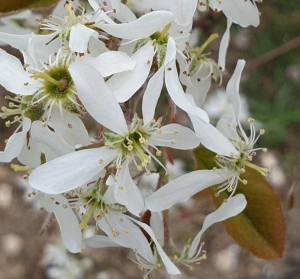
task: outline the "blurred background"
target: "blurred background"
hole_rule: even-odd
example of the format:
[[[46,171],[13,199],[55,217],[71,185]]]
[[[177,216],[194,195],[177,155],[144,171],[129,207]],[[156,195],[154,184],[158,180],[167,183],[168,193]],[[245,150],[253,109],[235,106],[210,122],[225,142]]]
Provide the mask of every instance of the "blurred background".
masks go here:
[[[260,164],[272,170],[268,180],[280,197],[287,227],[285,250],[282,260],[261,260],[238,246],[227,233],[222,224],[216,224],[203,235],[208,258],[192,271],[184,267],[180,268],[183,273],[175,279],[197,278],[216,279],[261,279],[265,278],[278,279],[300,279],[300,197],[299,165],[300,159],[300,51],[300,1],[272,0],[258,5],[261,15],[260,27],[243,29],[235,24],[231,30],[231,39],[227,59],[227,67],[224,77],[223,88],[233,72],[237,59],[243,58],[247,61],[240,90],[244,109],[244,119],[252,117],[267,131],[258,144],[268,147],[268,152],[259,156]],[[0,164],[0,279],[130,279],[141,278],[141,274],[136,265],[126,257],[134,257],[130,250],[113,248],[100,250],[84,248],[82,254],[71,255],[63,248],[57,222],[37,206],[38,202],[33,196],[29,198],[27,194],[31,191],[23,180],[16,175],[7,164]],[[214,210],[211,199],[202,195],[171,210],[171,235],[175,243],[183,247],[188,237],[192,237],[200,230],[205,216]],[[199,17],[194,24],[199,33],[199,40],[202,44],[210,34],[216,32],[223,35],[226,25],[226,18],[220,13],[207,12]],[[213,121],[226,114],[228,107],[224,91],[215,84],[211,90],[204,106]],[[178,158],[173,166],[168,166],[174,174],[184,173],[194,168],[192,155],[183,158],[181,154],[177,153],[173,155]],[[4,141],[14,130],[5,128],[4,120],[0,120],[0,150],[4,149]],[[10,27],[2,17],[0,24],[0,30],[8,32],[16,24],[23,24],[21,19],[15,20]],[[8,93],[1,87],[0,106],[7,105],[4,96]],[[4,50],[21,58],[20,52],[3,45]],[[178,111],[178,121],[185,123],[187,119],[186,115]],[[151,279],[168,277],[158,272],[151,274]],[[219,41],[215,41],[211,48],[217,50]],[[34,25],[35,14],[30,24]],[[216,54],[211,55],[216,58]]]

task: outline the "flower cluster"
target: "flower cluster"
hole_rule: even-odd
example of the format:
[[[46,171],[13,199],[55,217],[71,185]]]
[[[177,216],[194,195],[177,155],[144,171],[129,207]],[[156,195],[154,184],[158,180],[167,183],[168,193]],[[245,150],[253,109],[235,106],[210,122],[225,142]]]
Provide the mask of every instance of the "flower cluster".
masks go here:
[[[43,207],[49,212],[54,214],[59,224],[64,245],[73,253],[81,252],[82,240],[87,245],[95,248],[121,246],[134,250],[135,261],[147,279],[152,270],[165,268],[170,275],[180,274],[177,264],[182,263],[192,269],[192,264],[207,258],[200,236],[213,224],[239,214],[246,207],[246,199],[242,194],[234,195],[238,182],[248,183],[240,177],[247,166],[266,176],[269,170],[257,166],[250,161],[257,151],[267,149],[254,147],[263,130],[256,136],[253,119],[249,119],[250,135],[242,128],[240,121],[241,109],[239,93],[239,85],[245,61],[239,60],[226,89],[227,98],[232,105],[233,117],[220,119],[216,127],[212,125],[206,112],[201,108],[213,81],[221,85],[229,37],[229,30],[232,23],[245,27],[259,25],[259,13],[254,1],[224,0],[220,1],[176,0],[165,1],[147,0],[130,0],[125,4],[119,0],[89,0],[90,7],[85,8],[80,6],[77,1],[60,2],[49,18],[36,20],[40,27],[40,33],[16,35],[0,32],[0,41],[20,50],[23,56],[23,63],[0,48],[0,83],[10,94],[6,97],[8,104],[0,114],[7,127],[14,126],[14,132],[6,142],[6,147],[0,154],[0,162],[10,162],[17,157],[21,165],[12,165],[15,171],[25,172],[24,177],[40,198]],[[223,191],[230,193],[230,198],[215,211],[206,217],[201,230],[193,240],[189,240],[181,252],[165,235],[165,228],[162,212],[177,203],[185,201],[198,192],[216,184],[216,195]],[[228,20],[227,29],[221,41],[218,62],[209,57],[210,53],[204,53],[207,46],[219,36],[213,33],[201,46],[193,46],[190,42],[194,14],[211,9],[216,12],[223,11]],[[216,154],[215,160],[217,167],[212,170],[201,170],[190,172],[170,181],[166,163],[170,156],[169,149],[192,150],[201,144]],[[160,177],[157,189],[148,191],[146,196],[140,191],[139,182],[141,177],[153,175],[158,172]],[[176,106],[190,117],[192,129],[176,123]],[[82,233],[89,226],[94,226],[95,236],[83,240]],[[162,116],[156,114],[157,103],[162,105],[167,96],[170,102],[162,107],[167,112]],[[87,129],[85,119],[95,119],[95,130]],[[147,224],[138,218],[150,212],[151,217]]]

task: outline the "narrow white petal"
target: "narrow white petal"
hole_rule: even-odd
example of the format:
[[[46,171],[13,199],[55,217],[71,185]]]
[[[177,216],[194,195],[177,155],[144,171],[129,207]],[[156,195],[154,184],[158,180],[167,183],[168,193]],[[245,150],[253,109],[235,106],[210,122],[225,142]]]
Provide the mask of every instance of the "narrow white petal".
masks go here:
[[[97,11],[100,7],[100,6],[97,1],[98,0],[88,0],[88,1],[90,5],[93,9],[95,11]]]
[[[259,25],[260,20],[259,16],[259,12],[255,4],[254,6],[252,2],[252,1],[229,0],[223,0],[225,1],[220,1],[217,3],[221,3],[220,7],[227,18],[231,20],[233,22],[243,27],[247,27],[251,25],[255,27]]]
[[[239,94],[239,90],[241,75],[245,65],[245,60],[238,60],[237,65],[233,74],[227,85],[226,90],[229,102],[233,105],[235,116],[238,121],[239,119],[241,108],[241,103]]]
[[[144,206],[144,201],[142,196],[137,186],[131,177],[129,170],[129,165],[130,161],[127,160],[122,166],[122,169],[119,171],[118,178],[117,186],[115,188],[115,197],[118,202],[119,203],[126,206],[129,211],[133,214],[139,217],[139,213],[143,210]]]
[[[135,40],[146,38],[148,37],[157,31],[164,28],[166,25],[172,21],[174,17],[172,13],[167,11],[154,11],[156,12],[151,12],[145,15],[134,21],[128,23],[118,24],[98,24],[99,28],[116,37],[124,39]]]
[[[117,74],[110,78],[106,83],[109,89],[115,96],[118,102],[125,102],[130,98],[142,87],[146,80],[149,74],[151,67],[153,59],[154,53],[154,48],[150,42],[149,42],[134,53],[131,58],[136,64],[133,70]]]
[[[62,238],[65,245],[68,250],[73,253],[77,253],[81,252],[82,233],[79,227],[79,222],[75,214],[69,204],[67,199],[61,195],[45,195],[45,202],[47,211],[53,212],[58,222],[60,229]],[[51,201],[53,197],[54,201]],[[65,208],[63,207],[68,206]]]
[[[32,123],[31,134],[33,140],[37,142],[45,145],[53,151],[57,157],[65,155],[74,151],[74,149],[67,144],[59,135],[51,131],[47,126],[43,126],[42,122],[40,121],[36,121]]]
[[[30,119],[26,118],[24,118],[23,122],[22,131],[17,133],[16,133],[9,138],[4,151],[0,153],[0,162],[6,163],[9,162],[15,158],[19,155],[23,147],[24,143],[26,139],[27,133],[30,129],[31,123]]]
[[[36,87],[29,85],[25,86],[25,84],[32,81],[28,73],[24,70],[23,66],[20,61],[20,60],[4,51],[4,50],[0,49],[0,84],[7,90],[16,94],[25,95],[31,95],[36,92]]]
[[[18,35],[0,32],[0,41],[4,42],[4,43],[8,44],[14,48],[21,50],[27,50],[28,48],[28,44],[29,40],[33,35],[33,33],[29,34],[22,35]]]
[[[235,216],[237,215],[244,210],[247,204],[247,202],[244,195],[240,194],[238,194],[231,198],[226,202],[225,202],[215,211],[207,216],[204,221],[203,224],[202,228],[193,241],[189,252],[189,257],[193,256],[200,242],[202,234],[212,225],[217,222],[220,222]]]
[[[71,147],[75,148],[76,145],[80,144],[84,146],[90,144],[91,141],[87,131],[81,119],[76,115],[67,111],[64,111],[62,116],[57,108],[53,108],[51,115],[51,122],[56,134],[66,141]]]
[[[168,124],[170,125],[163,126],[161,129],[161,133],[159,134],[157,133],[152,136],[149,140],[149,144],[156,146],[165,146],[177,149],[186,150],[193,149],[200,145],[200,140],[198,136],[190,129],[178,124]]]
[[[192,86],[188,86],[186,89],[186,93],[189,94],[190,94],[194,97],[195,103],[198,107],[202,107],[203,104],[206,98],[208,92],[211,86],[211,77],[209,77],[205,79],[204,80],[200,78],[198,74],[196,74],[196,75],[192,77]],[[200,79],[200,81],[197,80]]]
[[[178,77],[176,65],[175,60],[165,72],[165,79],[167,90],[173,101],[177,106],[188,113],[192,114],[199,117],[204,121],[209,123],[209,119],[207,113],[203,110],[195,105],[191,104],[188,99],[181,85]]]
[[[116,99],[108,89],[101,75],[95,69],[90,66],[81,63],[75,62],[69,67],[69,71],[74,81],[77,90],[77,94],[86,109],[94,119],[104,126],[116,133],[121,135],[125,135],[128,133],[128,129],[126,123],[123,113]]]
[[[225,32],[223,36],[220,44],[218,60],[218,64],[220,68],[224,71],[226,66],[226,60],[227,50],[229,45],[230,35],[230,30],[232,23],[233,22],[228,19],[227,20],[227,27]]]
[[[159,243],[160,243],[163,248],[164,244],[164,228],[162,212],[151,212],[150,222],[150,226],[152,229],[157,239],[160,239]]]
[[[57,35],[56,31],[52,33],[47,35],[38,35],[34,34],[31,39],[30,37],[28,48],[29,53],[36,63],[36,65],[41,65],[37,63],[41,60],[46,62],[49,58],[50,54],[51,54],[58,51],[57,50],[61,47],[61,40],[58,38],[54,39]]]
[[[158,252],[165,266],[168,273],[172,275],[176,275],[181,273],[180,272],[178,268],[172,263],[170,259],[163,250],[159,243],[158,242],[152,230],[149,226],[144,223],[138,221],[130,217],[129,217],[132,221],[136,223],[146,231],[149,235],[155,244]]]
[[[91,36],[98,37],[98,33],[94,30],[83,25],[84,24],[79,23],[77,24],[72,26],[70,34],[69,45],[70,49],[75,52],[83,53],[87,51],[89,41]]]
[[[134,69],[136,62],[131,59],[126,53],[118,51],[107,51],[97,57],[85,56],[79,59],[78,61],[84,63],[93,67],[98,70],[103,77],[107,77],[114,74],[126,71],[130,71]]]
[[[172,11],[175,17],[175,22],[180,25],[186,26],[187,25],[191,22],[198,4],[198,0],[173,0],[171,6],[171,13]]]
[[[239,156],[239,153],[234,146],[228,139],[226,136],[219,131],[212,125],[209,123],[204,122],[202,119],[191,114],[189,114],[189,116],[193,125],[196,135],[200,138],[201,144],[207,148],[208,149],[218,154],[224,155],[229,157],[231,153],[235,155],[235,156]],[[188,97],[191,102],[194,102],[192,96],[187,94]]]
[[[122,214],[117,214],[109,213],[111,214],[106,214],[106,218],[103,218],[99,221],[97,221],[98,226],[112,239],[121,246],[137,250],[139,254],[147,260],[152,262],[153,257],[149,242],[148,241],[140,229],[140,228],[133,224],[126,215]],[[111,229],[114,228],[120,234],[116,237],[114,237]],[[107,220],[109,223],[108,225]]]
[[[218,122],[216,126],[216,129],[219,131],[229,139],[232,139],[239,138],[239,136],[236,131],[237,124],[235,119],[231,117],[227,117],[229,118],[221,118]]]
[[[24,165],[34,167],[32,168],[36,168],[41,165],[41,157],[42,149],[41,145],[33,140],[32,137],[30,137],[28,143],[27,140],[24,140],[23,147],[20,153],[17,157],[18,161]],[[30,149],[27,148],[27,143],[29,147],[30,145]]]
[[[144,94],[142,105],[143,116],[144,124],[147,124],[153,119],[155,112],[156,105],[162,89],[163,84],[163,80],[165,69],[169,62],[175,59],[176,55],[176,46],[175,42],[171,37],[168,41],[166,55],[165,59],[164,64],[154,75],[150,80],[147,86],[147,88]]]
[[[84,244],[89,247],[98,248],[118,247],[120,247],[120,245],[108,237],[101,235],[97,235],[90,237],[91,238],[84,239]]]
[[[117,14],[118,13],[120,12],[120,8],[121,0],[111,0],[112,6],[112,8],[116,10]]]
[[[215,171],[213,170],[199,170],[181,176],[177,179],[173,180],[155,192],[145,200],[146,206],[149,210],[154,211],[162,211],[169,208],[175,204],[179,202],[183,202],[185,201],[195,194],[213,185],[219,184],[228,179],[229,175],[222,170]]]
[[[65,155],[49,162],[37,168],[29,177],[29,182],[33,188],[49,194],[57,194],[69,191],[78,187],[87,182],[92,178],[103,170],[107,164],[109,164],[117,155],[117,151],[104,148],[98,148],[96,149],[92,149],[84,150]],[[99,160],[103,160],[100,165]]]
[[[132,10],[126,5],[122,3],[120,3],[120,9],[119,13],[114,13],[113,16],[118,20],[121,22],[130,22],[136,20],[136,17]]]

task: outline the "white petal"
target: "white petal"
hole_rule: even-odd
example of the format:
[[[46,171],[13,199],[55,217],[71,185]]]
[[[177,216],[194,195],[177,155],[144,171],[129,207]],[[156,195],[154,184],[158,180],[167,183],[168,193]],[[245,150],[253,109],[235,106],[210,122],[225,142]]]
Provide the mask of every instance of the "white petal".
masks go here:
[[[32,187],[43,192],[51,194],[57,194],[69,191],[78,187],[87,182],[92,178],[103,170],[107,164],[109,164],[117,155],[117,151],[104,148],[92,149],[84,150],[65,155],[49,162],[39,167],[30,175],[29,180]],[[103,160],[102,164],[99,163],[99,159]]]
[[[88,1],[90,5],[93,9],[95,11],[97,11],[100,7],[100,6],[97,1],[98,0],[88,0]]]
[[[134,53],[131,58],[136,64],[133,70],[117,74],[110,78],[106,83],[109,89],[115,96],[118,102],[124,102],[133,96],[133,94],[141,88],[145,82],[149,74],[151,67],[153,59],[154,53],[154,48],[150,42],[149,42]]]
[[[219,131],[229,139],[232,139],[239,138],[239,137],[236,131],[237,124],[234,118],[229,117],[227,118],[221,118],[218,122],[216,126],[216,129]]]
[[[192,78],[192,86],[188,86],[186,89],[186,93],[189,94],[190,94],[194,97],[195,103],[198,107],[202,107],[203,104],[206,98],[208,92],[211,86],[211,77],[210,77],[203,79],[200,78],[199,74],[194,75]],[[200,82],[197,80],[200,79]]]
[[[205,121],[205,122],[209,122],[209,119],[207,113],[203,110],[195,105],[191,104],[183,90],[182,85],[181,85],[178,77],[176,65],[175,60],[169,64],[169,66],[165,72],[165,80],[167,89],[169,94],[173,101],[178,107],[187,112],[199,117]]]
[[[86,129],[81,119],[76,115],[65,110],[62,117],[57,107],[53,109],[51,115],[51,122],[56,134],[66,141],[71,147],[75,148],[76,145],[80,144],[84,146],[90,144],[91,142],[90,138]]]
[[[148,37],[157,31],[164,28],[166,25],[172,21],[174,17],[172,13],[167,11],[154,11],[156,12],[151,12],[145,15],[134,21],[128,23],[118,24],[99,24],[98,26],[109,34],[119,38],[133,40],[143,39]]]
[[[70,252],[75,253],[81,252],[82,233],[79,227],[79,222],[75,214],[69,204],[67,199],[61,195],[54,195],[52,196],[46,195],[46,209],[49,211],[54,213],[59,225],[63,241],[66,247]],[[54,201],[50,201],[51,198],[54,198]],[[64,208],[63,205],[67,205],[67,208]]]
[[[247,202],[244,195],[240,194],[238,194],[231,198],[226,202],[225,202],[215,211],[207,216],[205,219],[201,230],[194,239],[191,245],[191,247],[189,253],[189,257],[193,256],[200,242],[201,237],[205,230],[215,223],[220,222],[235,216],[237,215],[244,210],[247,204]]]
[[[198,4],[198,0],[173,0],[171,6],[171,13],[172,11],[175,17],[175,22],[180,25],[186,26],[187,25],[191,22]]]
[[[90,238],[84,239],[84,244],[89,247],[98,248],[118,247],[120,247],[120,245],[115,242],[108,237],[101,235],[96,235],[91,237]]]
[[[151,261],[153,257],[151,249],[147,239],[139,228],[130,221],[126,215],[122,214],[114,214],[106,214],[106,217],[97,222],[98,226],[114,241],[120,245],[127,248],[136,249],[141,256],[150,261]],[[113,228],[120,233],[117,237],[114,237],[111,230]]]
[[[152,230],[149,226],[144,223],[138,221],[130,217],[129,217],[132,221],[136,223],[146,231],[152,239],[156,246],[158,252],[169,274],[174,275],[180,274],[180,272],[178,268],[173,264],[160,245],[157,240]]]
[[[29,85],[25,86],[25,84],[32,81],[29,75],[24,69],[19,59],[5,52],[4,50],[0,49],[0,73],[1,71],[0,80],[0,84],[7,90],[16,94],[25,95],[31,95],[36,92],[36,87]]]
[[[41,157],[42,149],[41,145],[33,140],[32,137],[30,137],[28,143],[27,140],[24,140],[24,144],[22,150],[18,156],[17,157],[17,158],[21,164],[22,163],[23,165],[30,166],[34,168],[36,168],[41,165]],[[30,145],[30,149],[27,148],[27,143],[29,147]]]
[[[97,57],[91,57],[85,56],[77,61],[82,62],[93,67],[98,70],[103,77],[107,77],[114,74],[122,72],[127,71],[133,70],[136,64],[136,62],[131,59],[126,53],[118,51],[107,51]]]
[[[201,144],[207,148],[208,149],[218,154],[224,155],[229,157],[231,153],[235,155],[235,156],[239,156],[239,153],[234,146],[228,139],[228,138],[219,131],[212,125],[209,123],[204,122],[202,119],[193,115],[189,114],[189,116],[193,125],[196,135],[200,138]],[[187,94],[188,97],[191,102],[194,102],[192,96]]]
[[[115,9],[117,13],[120,12],[120,8],[121,0],[111,0],[112,5],[113,9]]]
[[[150,226],[152,229],[157,239],[160,239],[160,243],[163,248],[164,244],[164,228],[162,212],[151,212],[150,222]]]
[[[219,1],[220,5],[221,8],[226,17],[236,24],[238,24],[243,27],[247,27],[251,25],[256,27],[257,26],[258,26],[260,21],[259,17],[259,13],[257,7],[251,1],[229,0],[225,0],[223,1]]]
[[[227,50],[229,45],[230,35],[230,30],[232,23],[233,22],[228,19],[227,20],[227,27],[225,32],[223,36],[220,44],[218,60],[218,64],[220,68],[224,71],[226,66],[226,60]]]
[[[1,41],[8,44],[14,48],[21,50],[27,50],[28,48],[28,44],[29,40],[33,35],[33,33],[29,34],[21,35],[17,35],[5,33],[0,32],[0,41]]]
[[[23,147],[24,143],[26,139],[27,133],[29,130],[31,126],[31,122],[28,118],[24,118],[23,122],[22,131],[14,134],[9,138],[4,151],[0,153],[0,162],[9,162],[15,158],[19,155]]]
[[[129,211],[133,214],[139,217],[139,213],[143,210],[144,206],[144,201],[142,196],[137,186],[132,179],[129,170],[129,165],[130,161],[128,160],[122,165],[122,169],[119,171],[118,176],[118,180],[117,185],[115,188],[115,197],[118,202],[119,203],[126,206]]]
[[[184,74],[182,73],[190,71],[189,70],[189,65],[186,60],[181,55],[177,54],[176,58],[179,65],[180,71],[180,75],[179,75],[181,83],[184,85],[188,86],[192,86],[191,78]]]
[[[90,66],[75,62],[69,67],[69,71],[74,81],[77,90],[77,94],[86,109],[94,119],[112,131],[121,135],[126,135],[128,132],[128,130],[123,113],[116,99],[108,89],[101,75],[95,69]]]
[[[155,192],[145,200],[146,206],[149,210],[154,211],[162,211],[169,208],[175,204],[179,202],[183,202],[185,201],[195,194],[211,186],[224,182],[230,175],[222,170],[213,171],[215,170],[199,170],[181,176],[177,179],[173,180]]]
[[[245,60],[238,60],[237,65],[233,74],[227,85],[226,90],[229,102],[233,105],[235,116],[238,122],[239,118],[241,109],[241,103],[239,94],[239,90],[241,75],[245,65]]]
[[[90,54],[92,57],[96,57],[105,52],[109,50],[102,41],[95,38],[96,37],[91,37],[89,43],[89,50]]]
[[[156,105],[162,89],[163,83],[163,79],[165,68],[171,60],[172,61],[176,56],[176,45],[173,39],[171,37],[168,41],[166,55],[165,59],[164,64],[154,75],[150,80],[147,86],[147,88],[144,94],[142,105],[143,117],[144,122],[145,126],[147,124],[153,119],[155,112]]]
[[[75,52],[83,53],[87,51],[89,41],[92,36],[97,38],[98,37],[98,33],[94,30],[85,26],[85,25],[84,25],[80,23],[77,24],[72,26],[70,34],[69,45],[70,49]]]
[[[194,132],[190,129],[178,124],[168,124],[170,125],[163,126],[161,129],[161,134],[155,133],[149,140],[149,144],[156,146],[165,146],[177,149],[186,150],[193,149],[200,145],[200,140]]]
[[[119,13],[114,13],[113,16],[118,20],[121,22],[130,22],[136,20],[136,17],[132,10],[126,5],[122,3],[120,3],[120,9]]]
[[[67,144],[60,136],[50,130],[47,126],[43,126],[42,122],[40,121],[36,121],[32,123],[31,134],[33,140],[39,143],[41,143],[45,145],[53,151],[57,157],[65,155],[74,151],[74,149]]]
[[[35,34],[29,41],[28,50],[31,57],[35,60],[37,66],[41,64],[38,64],[40,60],[45,61],[49,59],[50,54],[51,54],[58,51],[58,50],[61,46],[61,42],[60,38],[54,39],[56,37],[57,33],[56,32],[46,35],[37,35]]]

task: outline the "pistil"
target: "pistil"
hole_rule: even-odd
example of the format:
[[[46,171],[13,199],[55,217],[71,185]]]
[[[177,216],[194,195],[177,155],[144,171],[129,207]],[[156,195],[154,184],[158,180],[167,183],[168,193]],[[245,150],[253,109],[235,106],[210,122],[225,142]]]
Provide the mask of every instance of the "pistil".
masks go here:
[[[206,47],[213,41],[218,38],[219,38],[219,35],[216,33],[215,33],[211,35],[199,49],[196,54],[198,56],[200,56]]]

